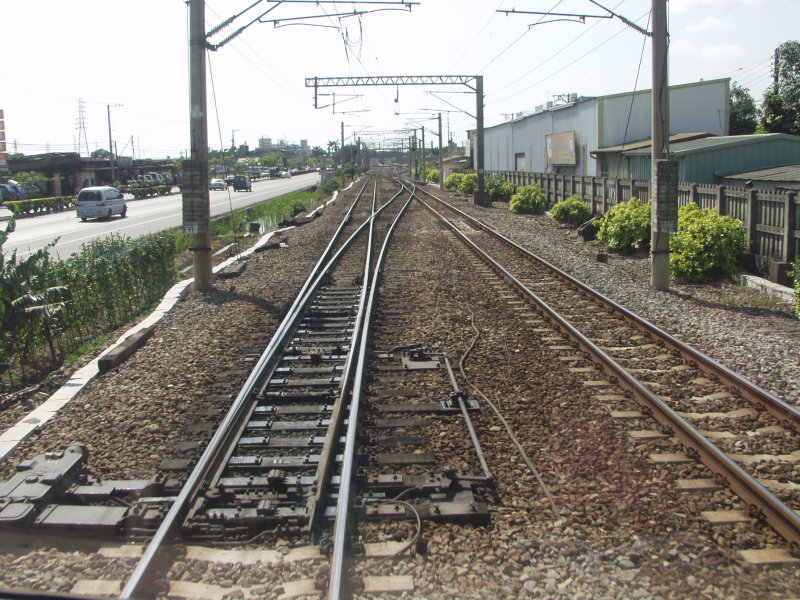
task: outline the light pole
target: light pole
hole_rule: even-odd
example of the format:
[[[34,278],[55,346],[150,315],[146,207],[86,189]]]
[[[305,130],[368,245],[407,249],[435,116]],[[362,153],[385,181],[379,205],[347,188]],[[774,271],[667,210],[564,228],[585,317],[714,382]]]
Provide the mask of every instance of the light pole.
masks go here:
[[[114,153],[113,149],[112,134],[111,122],[110,115],[110,107],[120,107],[124,105],[120,104],[107,104],[108,127],[109,143],[109,158],[111,174],[111,185],[113,185],[115,180]]]

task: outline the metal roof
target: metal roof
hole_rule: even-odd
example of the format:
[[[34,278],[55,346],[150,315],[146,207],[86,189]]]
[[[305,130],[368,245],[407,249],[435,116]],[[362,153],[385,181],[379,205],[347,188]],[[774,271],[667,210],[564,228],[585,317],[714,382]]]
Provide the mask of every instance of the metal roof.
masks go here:
[[[645,139],[614,146],[596,149],[595,153],[606,153],[627,152],[635,150],[650,149],[652,145],[652,139]],[[692,140],[713,137],[713,134],[705,132],[699,132],[695,133],[682,133],[670,135],[670,144],[680,143]]]
[[[755,170],[739,173],[724,176],[728,179],[764,181],[781,182],[800,182],[800,164],[791,164],[781,166]]]
[[[676,143],[675,145],[670,145],[669,152],[677,157],[706,151],[714,149],[719,149],[773,142],[781,139],[800,144],[800,136],[780,133],[767,134],[724,136],[715,136]],[[650,147],[640,149],[624,150],[624,154],[635,155],[644,155],[650,153]]]

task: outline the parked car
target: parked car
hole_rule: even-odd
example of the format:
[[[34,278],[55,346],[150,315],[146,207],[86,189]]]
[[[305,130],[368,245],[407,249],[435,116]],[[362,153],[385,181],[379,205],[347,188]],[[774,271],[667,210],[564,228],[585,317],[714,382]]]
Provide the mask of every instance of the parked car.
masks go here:
[[[108,186],[96,186],[82,189],[79,193],[76,199],[76,216],[80,218],[84,221],[91,217],[100,218],[109,218],[114,214],[118,214],[124,218],[127,213],[127,208],[125,199],[118,189]]]
[[[290,172],[288,171],[283,171],[281,174],[281,178],[291,178],[292,176]]]
[[[234,191],[248,191],[248,192],[252,190],[251,181],[248,176],[238,175],[233,178],[233,185]]]
[[[12,201],[17,199],[16,194],[12,190],[7,184],[0,184],[0,204],[6,201]]]
[[[209,185],[209,190],[227,190],[227,185],[224,180],[218,179],[212,179]]]

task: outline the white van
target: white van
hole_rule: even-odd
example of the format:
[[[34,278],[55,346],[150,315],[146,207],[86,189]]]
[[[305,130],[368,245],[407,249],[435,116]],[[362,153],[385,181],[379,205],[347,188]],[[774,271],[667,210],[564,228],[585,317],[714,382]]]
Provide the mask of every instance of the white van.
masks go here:
[[[122,194],[116,188],[108,186],[86,187],[79,192],[76,201],[76,216],[80,218],[84,221],[88,218],[92,217],[103,218],[109,218],[114,214],[118,214],[122,217],[126,217],[127,211],[126,202]]]

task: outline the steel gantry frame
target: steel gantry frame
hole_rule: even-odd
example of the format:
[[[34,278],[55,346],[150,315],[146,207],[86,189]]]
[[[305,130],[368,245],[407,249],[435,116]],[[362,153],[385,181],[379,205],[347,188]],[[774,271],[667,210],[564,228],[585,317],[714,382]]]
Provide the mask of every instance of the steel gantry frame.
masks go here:
[[[476,96],[476,119],[477,123],[475,157],[475,167],[477,174],[477,190],[474,197],[475,203],[482,206],[490,206],[490,200],[485,191],[484,178],[484,113],[483,75],[388,75],[384,76],[316,77],[305,78],[305,87],[314,87],[314,107],[318,108],[318,88],[323,87],[387,86],[412,85],[418,86],[431,85],[462,85],[473,91]]]

